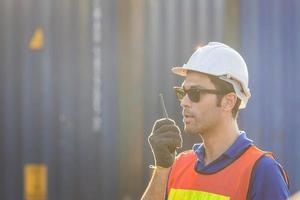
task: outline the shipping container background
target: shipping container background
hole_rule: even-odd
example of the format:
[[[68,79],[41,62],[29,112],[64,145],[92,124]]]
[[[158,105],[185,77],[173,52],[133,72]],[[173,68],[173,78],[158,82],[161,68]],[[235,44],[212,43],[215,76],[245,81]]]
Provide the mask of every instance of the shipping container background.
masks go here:
[[[259,147],[273,152],[289,173],[293,193],[300,188],[300,177],[298,171],[300,167],[300,136],[297,132],[300,128],[299,106],[300,40],[300,2],[296,0],[261,1],[234,0],[230,1],[216,0],[183,1],[179,0],[87,0],[0,0],[0,7],[0,97],[0,199],[8,200],[25,199],[23,170],[27,163],[45,163],[48,168],[48,200],[138,199],[147,185],[151,171],[148,166],[154,163],[147,139],[154,121],[162,116],[158,93],[164,93],[168,114],[182,127],[179,105],[172,91],[172,87],[181,83],[182,79],[169,73],[171,66],[184,64],[196,48],[210,41],[224,42],[240,51],[248,64],[252,96],[246,110],[241,111],[239,118],[240,128],[245,130]],[[28,45],[37,28],[43,31],[43,47],[34,50]],[[201,139],[184,136],[184,146],[182,150],[188,149]]]

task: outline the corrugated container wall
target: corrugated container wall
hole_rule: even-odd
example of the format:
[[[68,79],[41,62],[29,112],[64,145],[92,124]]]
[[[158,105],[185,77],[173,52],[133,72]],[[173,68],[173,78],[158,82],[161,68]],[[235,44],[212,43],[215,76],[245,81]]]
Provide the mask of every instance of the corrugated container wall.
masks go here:
[[[32,198],[31,194],[42,194],[43,170],[37,170],[29,165],[46,166],[46,198],[52,200],[139,199],[148,182],[151,171],[148,166],[153,163],[152,154],[147,141],[154,121],[163,116],[158,93],[163,93],[169,115],[182,127],[181,111],[173,93],[172,86],[181,84],[182,79],[169,73],[171,66],[184,64],[197,47],[211,41],[219,41],[224,42],[240,51],[248,63],[250,76],[250,87],[253,95],[246,110],[240,113],[240,125],[261,148],[273,151],[278,159],[288,170],[292,183],[292,192],[300,188],[300,178],[297,173],[300,163],[298,141],[300,136],[295,131],[300,128],[297,113],[299,106],[299,96],[296,91],[300,81],[297,75],[299,60],[299,13],[300,1],[257,1],[235,0],[231,1],[215,0],[192,1],[172,0],[88,0],[40,0],[0,0],[0,58],[1,62],[0,77],[0,199],[11,200]],[[194,142],[199,142],[200,138],[184,136],[184,143],[182,151],[190,148]],[[27,185],[28,180],[34,183],[41,183],[40,188]]]
[[[283,165],[289,174],[292,193],[300,189],[300,178],[299,174],[300,162],[300,136],[297,131],[300,129],[300,117],[297,115],[300,110],[300,99],[299,90],[300,80],[299,76],[300,70],[300,34],[300,26],[299,22],[300,18],[300,2],[296,0],[284,1],[265,1],[253,0],[253,1],[241,0],[241,16],[240,20],[241,38],[241,47],[242,53],[248,62],[250,78],[250,87],[252,90],[252,98],[249,103],[247,110],[241,121],[243,125],[250,135],[258,144],[262,148],[274,152],[275,156]]]
[[[107,195],[107,199],[117,199],[115,189],[117,174],[110,171],[116,171],[116,137],[117,109],[116,84],[102,84],[106,82],[111,83],[116,80],[116,57],[111,53],[116,52],[116,32],[115,28],[116,14],[116,6],[113,1],[50,0],[0,0],[0,15],[1,69],[0,73],[1,89],[1,129],[0,154],[1,158],[0,179],[0,199],[6,200],[27,199],[45,199],[34,197],[43,191],[33,186],[36,182],[35,177],[43,185],[42,176],[26,174],[24,169],[31,164],[43,164],[47,166],[47,198],[55,200],[67,200],[98,199]],[[32,185],[25,185],[28,180],[32,181]]]

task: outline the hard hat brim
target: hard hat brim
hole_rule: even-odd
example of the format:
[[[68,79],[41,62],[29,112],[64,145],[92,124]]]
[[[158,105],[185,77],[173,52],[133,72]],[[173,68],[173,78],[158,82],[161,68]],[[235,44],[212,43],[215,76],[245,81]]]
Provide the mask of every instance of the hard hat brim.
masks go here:
[[[171,70],[173,73],[181,76],[186,76],[187,74],[188,69],[181,67],[173,67]]]

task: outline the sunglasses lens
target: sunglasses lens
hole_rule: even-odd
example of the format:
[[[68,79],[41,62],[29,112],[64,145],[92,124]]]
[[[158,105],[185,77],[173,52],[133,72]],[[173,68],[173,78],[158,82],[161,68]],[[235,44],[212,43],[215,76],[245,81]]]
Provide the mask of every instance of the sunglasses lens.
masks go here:
[[[180,102],[184,97],[186,93],[185,92],[183,89],[184,88],[176,88],[175,91],[177,97]]]
[[[198,102],[200,99],[200,91],[197,89],[191,89],[187,91],[187,92],[189,99],[193,102]]]
[[[178,88],[180,87],[176,88],[175,87],[175,92],[177,97],[179,101],[183,101],[182,100],[186,94],[188,95],[189,99],[193,102],[198,102],[200,99],[200,91],[197,89],[191,89],[187,90],[187,91],[182,88]]]

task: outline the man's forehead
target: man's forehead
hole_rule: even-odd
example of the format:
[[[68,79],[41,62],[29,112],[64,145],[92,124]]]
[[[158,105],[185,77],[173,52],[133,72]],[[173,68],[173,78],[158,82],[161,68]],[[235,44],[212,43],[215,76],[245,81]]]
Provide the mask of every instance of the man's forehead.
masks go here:
[[[206,75],[202,73],[193,72],[189,72],[185,78],[185,79],[182,84],[182,86],[188,87],[193,86],[200,86],[204,88],[208,86],[212,85],[212,83],[207,75]]]
[[[186,77],[186,81],[188,79],[193,79],[191,80],[197,79],[197,80],[201,79],[199,80],[203,79],[205,80],[208,79],[209,81],[209,76],[207,74],[199,72],[194,71],[190,71],[190,69],[187,73]]]
[[[192,87],[202,88],[205,89],[206,87],[200,83],[195,83],[183,81],[183,83],[181,85],[183,88],[188,89]]]

